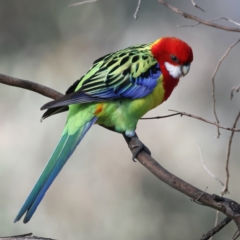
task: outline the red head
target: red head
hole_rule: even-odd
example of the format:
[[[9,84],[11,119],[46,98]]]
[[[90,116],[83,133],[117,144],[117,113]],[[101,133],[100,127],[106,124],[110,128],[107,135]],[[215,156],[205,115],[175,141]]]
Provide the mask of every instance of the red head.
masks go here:
[[[163,75],[163,85],[165,90],[164,97],[165,101],[171,94],[173,90],[177,85],[181,76],[185,76],[190,70],[190,64],[193,60],[193,53],[191,48],[188,44],[177,38],[171,37],[164,37],[154,42],[151,46],[151,50],[153,55],[159,63],[161,71]]]
[[[154,42],[151,46],[152,53],[159,63],[160,64],[160,68],[165,78],[169,75],[169,76],[177,79],[182,76],[185,76],[188,72],[190,68],[190,64],[193,60],[193,53],[191,48],[188,44],[177,38],[171,37],[164,37]]]

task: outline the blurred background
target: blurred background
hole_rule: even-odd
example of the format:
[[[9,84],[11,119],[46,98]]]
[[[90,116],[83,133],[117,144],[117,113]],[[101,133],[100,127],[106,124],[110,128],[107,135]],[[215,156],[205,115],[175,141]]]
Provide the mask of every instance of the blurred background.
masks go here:
[[[40,107],[50,99],[29,91],[0,84],[0,236],[14,235],[32,232],[37,236],[48,237],[60,240],[77,239],[129,239],[133,240],[178,239],[198,239],[214,225],[215,211],[192,202],[189,198],[165,185],[140,164],[132,162],[130,152],[121,136],[95,125],[86,136],[47,193],[30,222],[26,225],[21,222],[13,223],[15,217],[36,181],[60,138],[66,117],[65,113],[54,116],[40,123],[41,114]],[[200,25],[193,28],[176,26],[195,23],[174,13],[155,0],[142,1],[138,20],[133,19],[138,0],[103,0],[74,7],[67,6],[78,1],[68,0],[0,0],[0,73],[37,82],[63,92],[89,69],[93,61],[103,55],[135,44],[151,42],[163,36],[177,36],[192,46],[194,53],[194,60],[189,74],[180,81],[179,85],[167,102],[146,115],[153,116],[170,114],[169,108],[198,115],[214,121],[211,93],[212,89],[211,76],[220,58],[229,46],[238,39],[240,35]],[[203,169],[198,148],[200,146],[207,166],[216,176],[225,182],[225,164],[227,145],[230,133],[222,130],[220,139],[216,138],[217,132],[215,127],[191,118],[177,116],[159,120],[140,121],[137,130],[140,139],[151,149],[153,157],[168,170],[188,182],[203,190],[208,187],[207,192],[220,194],[222,186]],[[230,101],[231,88],[240,84],[239,79],[240,44],[229,53],[216,76],[216,106],[222,126],[232,126],[239,109],[240,94],[235,94],[234,100]],[[227,1],[217,0],[196,2],[207,12],[202,12],[192,6],[190,0],[168,2],[185,11],[205,19],[226,16],[240,23],[240,2],[236,0]],[[239,145],[240,137],[239,133],[234,136],[230,161],[230,197],[240,203],[239,186]],[[230,239],[236,230],[234,223],[230,223],[215,239]],[[220,21],[228,26],[232,24]]]

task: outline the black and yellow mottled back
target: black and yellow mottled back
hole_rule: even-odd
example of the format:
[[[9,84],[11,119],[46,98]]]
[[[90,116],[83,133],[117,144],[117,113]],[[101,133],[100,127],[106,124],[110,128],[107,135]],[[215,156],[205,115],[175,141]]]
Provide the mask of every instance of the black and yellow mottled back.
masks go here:
[[[97,102],[104,102],[113,99],[127,98],[134,99],[141,98],[151,93],[155,87],[161,73],[158,63],[151,53],[150,44],[140,44],[142,45],[137,45],[112,53],[106,55],[93,62],[93,65],[87,73],[80,79],[73,84],[67,91],[65,96],[59,99],[46,104],[41,109],[48,109],[55,108],[49,111],[50,115],[57,113],[59,112],[59,107],[61,107],[61,111],[66,110],[65,106],[78,103]],[[46,111],[44,118],[49,116]]]

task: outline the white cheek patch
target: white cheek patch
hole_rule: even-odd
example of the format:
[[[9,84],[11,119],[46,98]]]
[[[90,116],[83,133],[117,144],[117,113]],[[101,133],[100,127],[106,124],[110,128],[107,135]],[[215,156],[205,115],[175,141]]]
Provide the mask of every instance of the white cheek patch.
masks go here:
[[[164,64],[166,68],[169,73],[173,78],[178,78],[176,79],[180,78],[180,77],[182,74],[181,67],[179,66],[175,66],[167,62],[164,63]]]

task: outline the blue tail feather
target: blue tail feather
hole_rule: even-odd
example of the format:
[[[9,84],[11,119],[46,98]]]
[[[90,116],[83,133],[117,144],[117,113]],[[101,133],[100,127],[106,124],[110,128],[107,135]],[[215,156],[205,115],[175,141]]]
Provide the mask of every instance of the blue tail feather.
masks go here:
[[[20,220],[22,216],[26,213],[23,222],[27,223],[31,218],[45,194],[48,189],[67,161],[77,146],[83,138],[87,132],[95,122],[97,119],[97,117],[94,117],[77,131],[74,135],[68,135],[67,133],[63,135],[45,168],[27,199],[22,207],[19,212],[14,222],[16,222]]]

